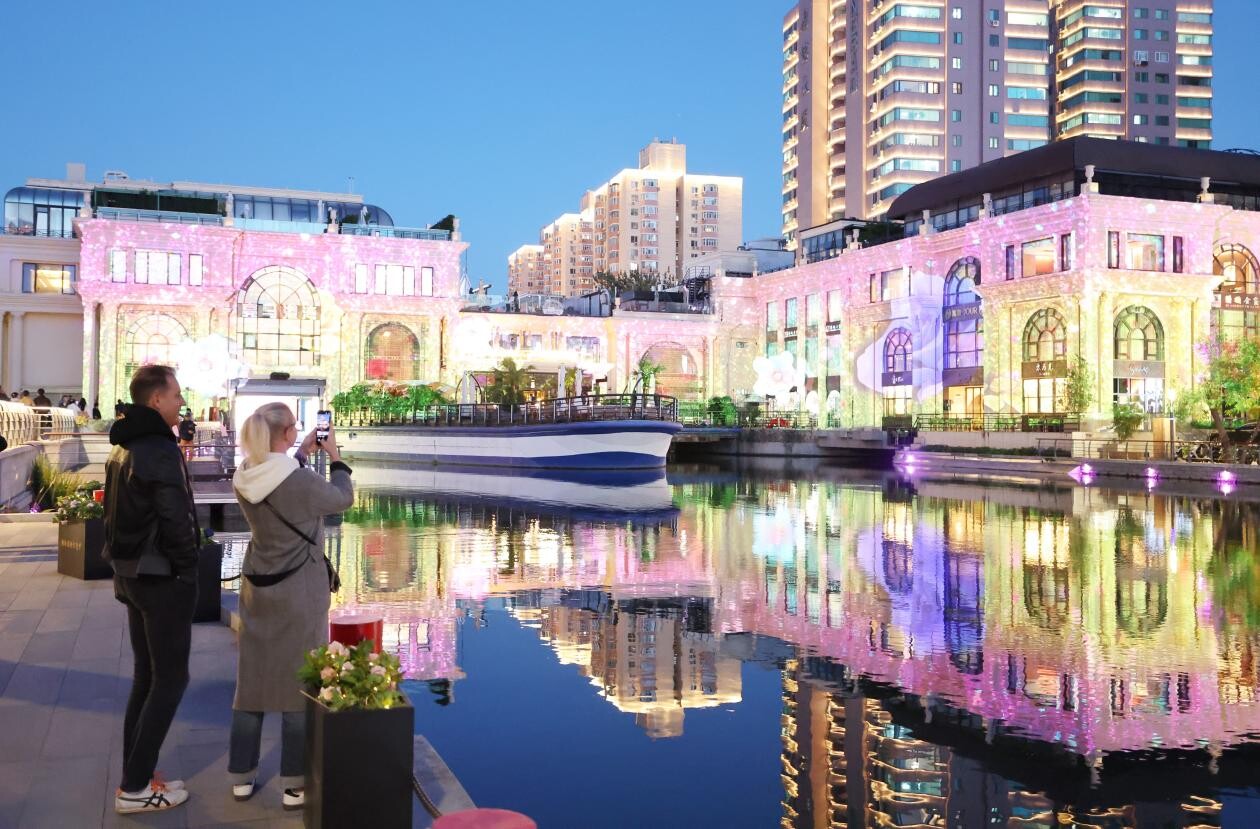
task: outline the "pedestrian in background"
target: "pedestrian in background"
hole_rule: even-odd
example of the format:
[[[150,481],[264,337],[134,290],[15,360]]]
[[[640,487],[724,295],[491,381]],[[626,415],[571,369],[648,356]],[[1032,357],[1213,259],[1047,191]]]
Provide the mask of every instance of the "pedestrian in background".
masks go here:
[[[186,460],[191,460],[193,456],[195,445],[196,429],[196,425],[193,420],[191,408],[185,411],[183,418],[178,425],[179,444]]]
[[[187,685],[192,621],[197,592],[197,564],[200,541],[190,483],[173,431],[185,402],[173,368],[148,364],[137,370],[130,384],[131,405],[125,418],[113,424],[109,438],[113,448],[107,462],[104,505],[105,555],[114,570],[115,597],[126,606],[130,640],[134,656],[134,677],[124,720],[122,780],[115,797],[115,811],[122,814],[164,810],[181,804],[189,797],[181,781],[164,781],[155,769],[160,750]]]
[[[336,573],[325,557],[323,516],[348,510],[354,500],[350,468],[342,462],[333,431],[319,443],[314,430],[306,436],[294,458],[286,453],[298,436],[295,414],[282,402],[262,406],[241,425],[241,444],[246,458],[233,477],[234,491],[252,533],[242,566],[238,671],[230,741],[228,769],[237,801],[251,798],[257,782],[263,712],[281,712],[281,781],[284,809],[298,809],[304,805],[305,702],[296,676],[307,652],[327,643],[330,590],[336,590]],[[331,461],[329,481],[305,466],[306,456],[322,448]]]

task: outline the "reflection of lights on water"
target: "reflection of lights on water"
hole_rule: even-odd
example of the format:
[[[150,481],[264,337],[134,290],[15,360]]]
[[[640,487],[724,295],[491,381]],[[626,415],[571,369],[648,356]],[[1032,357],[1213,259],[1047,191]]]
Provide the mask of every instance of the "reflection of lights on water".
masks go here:
[[[1084,486],[1090,485],[1093,481],[1095,477],[1095,472],[1092,466],[1088,464],[1082,464],[1070,470],[1067,474],[1078,483]]]

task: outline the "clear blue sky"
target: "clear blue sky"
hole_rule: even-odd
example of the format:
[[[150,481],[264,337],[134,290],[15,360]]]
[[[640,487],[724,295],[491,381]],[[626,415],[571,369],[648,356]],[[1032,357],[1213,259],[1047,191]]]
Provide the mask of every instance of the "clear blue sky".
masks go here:
[[[779,227],[780,22],[788,0],[588,0],[332,3],[229,0],[212,4],[74,0],[66,3],[5,3],[0,15],[0,46],[8,77],[0,127],[0,190],[34,176],[59,177],[66,161],[83,161],[95,180],[108,168],[142,177],[343,190],[352,175],[356,191],[390,211],[399,225],[426,225],[451,212],[459,216],[470,250],[471,276],[503,286],[508,252],[536,238],[540,225],[577,206],[582,193],[623,167],[635,165],[637,150],[654,136],[686,142],[691,170],[744,177],[744,238],[774,235]],[[1260,146],[1260,98],[1253,79],[1257,0],[1216,0],[1215,147]]]

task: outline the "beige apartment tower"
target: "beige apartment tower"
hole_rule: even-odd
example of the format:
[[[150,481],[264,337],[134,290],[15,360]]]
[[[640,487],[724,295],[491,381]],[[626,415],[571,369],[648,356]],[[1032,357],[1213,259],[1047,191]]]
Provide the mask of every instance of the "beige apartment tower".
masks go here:
[[[877,1],[801,0],[783,20],[782,228],[793,247],[797,231],[840,218],[879,218],[897,196],[919,183],[1062,138],[1089,135],[1207,148],[1211,138],[1212,0],[998,0],[983,4],[970,0]]]
[[[688,173],[686,166],[686,146],[676,141],[655,140],[640,151],[638,167],[625,169],[581,197],[579,213],[566,213],[539,231],[544,270],[547,274],[545,289],[528,292],[572,296],[593,291],[595,273],[649,272],[659,274],[666,285],[682,276],[687,262],[705,254],[738,247],[742,234],[742,177]],[[526,245],[509,256],[509,291],[527,292],[520,277],[522,252],[535,246]]]

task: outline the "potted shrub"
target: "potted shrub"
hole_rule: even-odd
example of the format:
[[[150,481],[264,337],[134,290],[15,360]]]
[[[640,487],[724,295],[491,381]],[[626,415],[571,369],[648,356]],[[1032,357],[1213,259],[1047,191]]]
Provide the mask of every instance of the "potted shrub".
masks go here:
[[[376,652],[374,642],[367,640],[349,649],[337,641],[309,652],[298,675],[306,689],[306,770],[304,823],[310,829],[361,825],[368,815],[373,826],[410,828],[412,817],[412,772],[414,709],[398,688],[402,675],[398,659],[387,653]]]
[[[104,541],[103,506],[94,499],[93,492],[100,487],[99,482],[89,482],[72,494],[60,496],[55,504],[58,523],[58,573],[85,580],[112,578],[112,569],[102,556]]]

